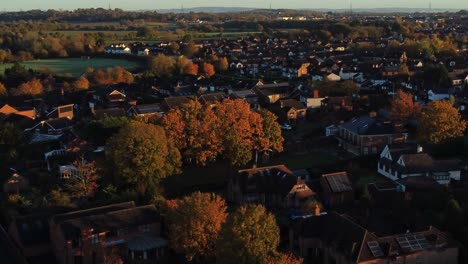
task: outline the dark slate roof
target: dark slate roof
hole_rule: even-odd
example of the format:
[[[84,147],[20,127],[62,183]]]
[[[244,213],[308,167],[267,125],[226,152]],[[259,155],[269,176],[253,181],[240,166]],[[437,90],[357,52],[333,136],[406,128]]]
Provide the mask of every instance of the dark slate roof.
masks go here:
[[[282,108],[293,108],[297,110],[304,110],[308,108],[305,105],[298,101],[293,99],[283,99],[285,100],[281,100],[280,103]]]
[[[286,167],[282,165],[275,166],[256,168],[244,170],[239,171],[240,175],[240,185],[244,192],[246,191],[248,185],[255,185],[255,190],[249,190],[249,192],[253,192],[269,194],[276,194],[280,196],[285,197],[291,190],[294,185],[298,184],[301,180],[296,176]]]
[[[393,123],[388,121],[382,121],[372,117],[365,115],[367,116],[362,116],[354,119],[348,122],[341,124],[340,126],[354,133],[361,135],[376,135],[393,134],[397,131],[395,131]]]
[[[352,221],[346,217],[334,212],[328,213],[330,214],[307,218],[293,223],[293,228],[298,235],[305,239],[320,239],[325,244],[335,248],[353,262],[358,259],[360,249],[364,241],[367,230]]]
[[[350,181],[346,172],[339,172],[337,173],[325,174],[321,176],[323,177],[333,193],[337,193],[344,192],[352,191],[352,185]]]

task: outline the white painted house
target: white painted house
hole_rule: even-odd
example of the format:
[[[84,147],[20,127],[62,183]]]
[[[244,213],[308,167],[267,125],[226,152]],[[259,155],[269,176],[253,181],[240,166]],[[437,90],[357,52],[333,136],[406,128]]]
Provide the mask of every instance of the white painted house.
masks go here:
[[[378,165],[378,173],[394,181],[396,181],[410,177],[428,177],[440,184],[448,184],[453,180],[460,181],[461,168],[459,160],[435,160],[428,154],[423,152],[422,147],[409,144],[404,145],[387,145],[381,153]]]

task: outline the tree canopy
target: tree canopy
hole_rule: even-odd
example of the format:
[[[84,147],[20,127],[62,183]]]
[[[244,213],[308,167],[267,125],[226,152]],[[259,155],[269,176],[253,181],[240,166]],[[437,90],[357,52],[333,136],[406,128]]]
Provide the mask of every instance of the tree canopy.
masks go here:
[[[176,252],[183,253],[189,261],[196,260],[200,261],[204,258],[214,257],[214,250],[222,226],[226,220],[227,216],[226,210],[227,206],[225,202],[220,196],[210,193],[203,193],[197,192],[179,199],[167,202],[167,217],[169,233],[169,237],[171,246]]]
[[[31,96],[35,96],[40,95],[44,93],[44,88],[40,80],[36,79],[34,79],[30,81],[22,84],[12,91],[13,94],[19,96],[24,95]]]
[[[108,139],[106,146],[106,155],[110,171],[113,175],[117,185],[131,187],[135,187],[138,183],[142,183],[147,188],[154,188],[159,181],[166,177],[180,172],[180,154],[178,150],[171,141],[167,138],[163,128],[155,125],[142,123],[137,121],[132,121],[121,128],[118,133]]]
[[[432,101],[422,114],[420,120],[420,125],[418,130],[420,139],[427,142],[438,144],[448,139],[459,137],[463,136],[465,130],[467,126],[467,122],[462,119],[458,110],[448,101]]]
[[[276,254],[276,249],[279,243],[279,230],[274,216],[266,211],[265,207],[261,205],[246,205],[239,208],[229,216],[225,225],[223,226],[216,250],[216,262],[226,264],[262,264]]]
[[[398,121],[406,121],[410,118],[414,118],[418,117],[421,111],[421,105],[418,103],[413,101],[413,97],[412,94],[404,92],[403,90],[398,90],[396,95],[391,104],[391,119]]]

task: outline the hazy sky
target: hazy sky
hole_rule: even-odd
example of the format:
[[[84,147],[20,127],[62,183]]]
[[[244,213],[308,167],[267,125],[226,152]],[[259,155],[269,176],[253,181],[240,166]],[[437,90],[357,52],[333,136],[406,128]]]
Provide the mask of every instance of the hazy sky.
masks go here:
[[[112,8],[120,8],[128,10],[145,9],[155,9],[180,8],[181,4],[185,7],[211,7],[215,6],[234,7],[256,7],[267,8],[271,2],[272,8],[349,8],[349,0],[234,0],[203,0],[199,1],[195,0],[1,0],[0,10],[18,10],[41,9],[70,9],[96,7],[102,7],[107,8],[110,2]],[[352,0],[354,8],[402,7],[419,8],[428,8],[430,0]],[[432,0],[432,8],[443,8],[468,9],[468,0]]]

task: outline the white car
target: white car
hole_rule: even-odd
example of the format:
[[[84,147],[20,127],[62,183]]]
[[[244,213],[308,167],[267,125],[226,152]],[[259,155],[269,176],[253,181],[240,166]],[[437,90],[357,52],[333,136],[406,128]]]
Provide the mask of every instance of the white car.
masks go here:
[[[283,124],[285,125],[282,125],[279,127],[283,130],[292,130],[292,129],[291,125],[287,124]]]

